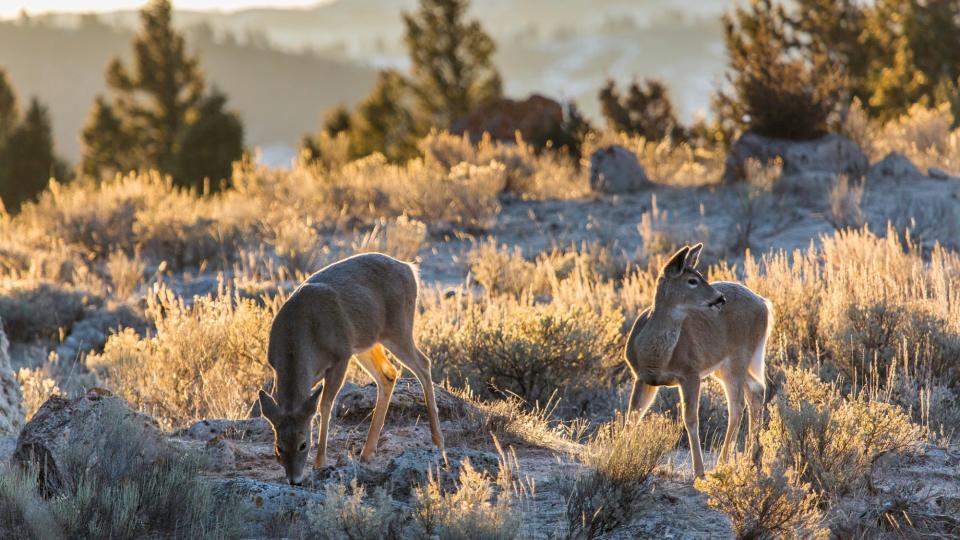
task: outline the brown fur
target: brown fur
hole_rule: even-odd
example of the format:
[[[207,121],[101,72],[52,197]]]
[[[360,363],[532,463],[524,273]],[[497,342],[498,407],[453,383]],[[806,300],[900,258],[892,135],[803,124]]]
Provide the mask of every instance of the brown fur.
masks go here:
[[[413,326],[418,294],[416,267],[379,253],[353,256],[328,266],[309,277],[287,300],[276,315],[271,328],[268,349],[268,360],[275,372],[274,397],[261,390],[260,403],[263,414],[274,428],[276,453],[291,483],[302,482],[304,464],[310,445],[310,424],[319,402],[320,433],[314,466],[322,467],[325,460],[326,442],[332,405],[343,383],[351,356],[356,354],[359,363],[378,384],[378,397],[361,460],[369,460],[374,453],[398,373],[385,354],[385,346],[419,379],[424,391],[433,441],[442,451],[443,445],[428,358],[417,348],[413,338]],[[322,387],[311,391],[322,380]]]
[[[748,404],[750,439],[754,438],[762,407],[765,387],[763,354],[770,325],[771,312],[770,303],[741,284],[725,282],[708,283],[695,268],[702,244],[678,251],[665,266],[658,279],[655,303],[637,318],[626,344],[625,357],[635,379],[629,407],[630,414],[642,417],[655,398],[659,385],[680,387],[682,412],[689,439],[695,475],[703,476],[702,452],[699,439],[698,410],[701,379],[712,374],[723,385],[728,405],[728,425],[719,460],[725,460],[739,430],[744,401]],[[718,311],[709,305],[721,298],[725,299]]]

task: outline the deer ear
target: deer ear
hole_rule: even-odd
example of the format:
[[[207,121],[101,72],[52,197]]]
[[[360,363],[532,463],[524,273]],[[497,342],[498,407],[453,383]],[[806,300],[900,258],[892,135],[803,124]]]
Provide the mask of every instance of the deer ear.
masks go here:
[[[272,424],[276,423],[276,421],[281,415],[281,411],[273,397],[263,390],[259,390],[259,400],[262,416],[268,420]]]
[[[699,257],[703,247],[703,243],[699,243],[691,247],[686,258],[686,266],[690,268],[696,268],[699,260]]]
[[[685,267],[685,262],[687,255],[690,250],[689,246],[684,246],[673,255],[664,267],[662,273],[671,276],[677,276],[681,274]]]
[[[317,405],[318,401],[323,390],[324,385],[319,385],[302,406],[300,412],[303,415],[311,417],[316,413]]]

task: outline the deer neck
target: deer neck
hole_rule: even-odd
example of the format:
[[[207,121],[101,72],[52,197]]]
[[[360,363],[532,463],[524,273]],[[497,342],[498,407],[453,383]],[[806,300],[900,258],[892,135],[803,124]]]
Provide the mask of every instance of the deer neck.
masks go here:
[[[662,303],[655,303],[651,311],[649,319],[634,340],[634,347],[637,357],[643,365],[653,369],[666,366],[672,356],[679,339],[683,322],[686,317],[686,312],[680,308],[666,305]]]

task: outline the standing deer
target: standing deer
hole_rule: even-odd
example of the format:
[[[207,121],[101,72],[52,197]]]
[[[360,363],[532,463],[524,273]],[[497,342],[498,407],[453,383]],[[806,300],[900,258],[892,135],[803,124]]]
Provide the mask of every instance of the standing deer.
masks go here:
[[[384,345],[416,376],[423,388],[433,443],[443,451],[444,442],[440,427],[429,358],[418,349],[413,339],[413,327],[418,295],[418,282],[415,267],[382,254],[372,253],[353,256],[323,268],[300,285],[279,310],[272,324],[269,337],[268,360],[274,371],[274,397],[261,389],[259,399],[261,412],[273,428],[275,454],[292,486],[303,482],[305,464],[311,444],[311,424],[319,403],[320,431],[314,467],[324,466],[331,408],[344,381],[351,355],[356,355],[360,365],[377,382],[378,394],[366,441],[360,455],[361,461],[368,461],[374,455],[398,373],[384,352]],[[322,386],[312,390],[322,380]]]
[[[723,385],[728,407],[728,422],[719,460],[725,460],[737,438],[745,399],[749,412],[749,436],[752,441],[759,424],[765,393],[764,357],[767,337],[771,328],[772,308],[769,302],[741,284],[726,282],[708,283],[696,268],[702,244],[680,248],[669,260],[658,276],[654,304],[639,315],[626,342],[625,358],[635,378],[630,400],[629,415],[641,418],[655,399],[659,385],[680,387],[681,407],[696,476],[702,477],[704,473],[698,420],[701,379],[712,374]]]

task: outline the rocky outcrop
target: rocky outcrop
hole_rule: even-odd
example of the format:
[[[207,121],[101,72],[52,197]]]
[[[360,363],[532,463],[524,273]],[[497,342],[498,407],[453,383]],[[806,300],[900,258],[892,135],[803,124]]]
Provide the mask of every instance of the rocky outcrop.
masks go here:
[[[24,418],[24,413],[22,405],[22,392],[18,381],[11,365],[8,350],[9,344],[3,328],[2,320],[0,320],[0,436],[15,436],[23,426]]]
[[[923,173],[907,158],[902,154],[895,152],[891,152],[882,159],[870,167],[867,177],[869,182],[874,183],[885,181],[904,182],[924,178]]]
[[[595,150],[590,157],[590,184],[592,191],[610,194],[619,194],[633,192],[650,187],[650,182],[636,155],[624,147],[617,145],[611,145]]]
[[[727,183],[740,181],[746,178],[745,168],[747,161],[752,158],[766,164],[779,156],[783,161],[783,175],[792,175],[813,172],[819,172],[848,175],[858,177],[866,173],[869,165],[869,160],[857,144],[844,136],[833,134],[809,141],[794,141],[770,138],[748,131],[743,134],[732,146],[726,160],[723,178]]]
[[[449,132],[461,135],[467,132],[474,143],[480,140],[485,132],[494,140],[505,142],[514,142],[518,131],[525,142],[541,147],[560,130],[563,122],[563,108],[557,101],[535,94],[522,101],[505,98],[499,98],[488,105],[478,109],[452,123],[449,128]]]
[[[361,421],[367,418],[373,411],[377,396],[377,386],[372,383],[361,387],[348,383],[342,389],[338,397],[335,410],[338,417],[345,420]],[[414,419],[419,417],[426,418],[426,411],[422,388],[415,378],[403,378],[398,380],[391,398],[388,413],[388,419],[397,419],[401,418]],[[435,393],[439,415],[443,419],[462,417],[470,404],[441,387],[435,385]]]
[[[54,395],[46,401],[21,431],[12,460],[22,463],[32,463],[37,467],[40,479],[47,485],[54,488],[60,485],[67,467],[82,467],[110,459],[116,452],[116,446],[136,438],[139,451],[136,458],[147,465],[168,454],[171,446],[153,419],[130,409],[125,401],[102,389],[95,388],[75,400]]]

